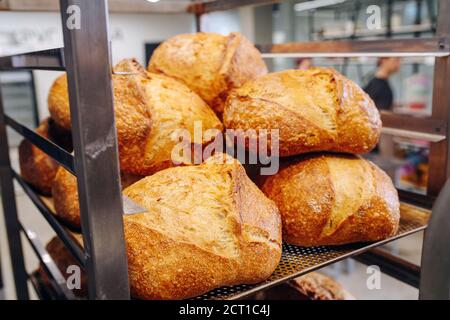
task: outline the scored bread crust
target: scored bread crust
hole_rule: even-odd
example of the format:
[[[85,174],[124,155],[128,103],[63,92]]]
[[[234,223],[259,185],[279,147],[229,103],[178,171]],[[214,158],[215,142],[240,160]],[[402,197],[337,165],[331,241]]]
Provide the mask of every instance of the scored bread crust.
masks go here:
[[[370,97],[357,85],[334,70],[329,68],[313,68],[306,70],[290,70],[269,74],[247,83],[241,87],[229,93],[223,116],[224,125],[228,129],[256,130],[261,129],[279,129],[279,156],[287,156],[317,151],[329,151],[355,153],[359,154],[368,152],[377,144],[380,135],[381,123],[379,113]],[[246,145],[250,145],[250,139],[257,139],[258,135],[246,134]],[[269,135],[268,151],[271,147],[271,140]]]
[[[247,82],[267,73],[267,68],[259,52],[249,40],[239,33],[231,33],[227,36],[214,33],[201,33],[177,35],[163,42],[154,52],[148,64],[148,71],[165,74],[184,83],[203,98],[214,110],[219,116],[223,111],[223,105],[229,90],[240,86]]]
[[[77,178],[68,171],[62,167],[59,167],[53,180],[51,192],[56,216],[70,227],[77,229],[81,228],[80,217],[80,213],[78,192],[77,185]],[[142,178],[141,176],[137,176],[120,172],[122,190]]]
[[[125,75],[114,74],[113,78],[116,122],[118,141],[120,165],[122,171],[132,174],[144,176],[175,165],[172,159],[172,150],[178,142],[178,134],[185,129],[193,137],[194,135],[194,124],[197,120],[202,124],[202,140],[194,142],[203,146],[212,141],[215,137],[204,134],[209,129],[213,129],[220,133],[223,129],[222,124],[215,114],[201,98],[180,82],[163,75],[149,73],[134,59],[124,59],[115,66],[115,71],[129,73]],[[52,116],[63,126],[70,128],[70,114],[67,90],[66,75],[57,79],[49,94],[49,109]],[[176,159],[178,163],[185,164],[191,162],[191,158]]]
[[[244,168],[235,160],[220,154],[211,157],[202,165],[169,168],[142,179],[125,189],[124,194],[147,210],[146,214],[124,215],[125,234],[131,292],[133,297],[141,299],[182,299],[197,296],[224,285],[249,284],[263,281],[273,273],[281,257],[281,221],[277,207],[253,183],[246,175]],[[78,198],[76,190],[76,178],[61,167],[54,182],[64,189],[54,195],[55,208],[60,218],[69,212],[69,219],[75,217],[79,219]]]
[[[235,159],[223,164],[221,154],[208,159],[203,165],[170,168],[143,179],[124,190],[124,194],[149,211],[147,213],[124,216],[131,290],[133,296],[142,299],[182,299],[200,295],[220,286],[257,283],[269,277],[275,269],[281,256],[281,223],[277,207],[248,179],[242,166]]]
[[[282,219],[283,225],[283,238],[286,242],[296,245],[306,246],[327,245],[337,245],[349,243],[380,240],[395,235],[398,229],[400,216],[398,194],[389,176],[372,163],[357,156],[343,155],[316,155],[295,160],[288,164],[275,175],[268,178],[262,185],[263,192],[278,205]]]
[[[40,149],[27,140],[22,140],[19,146],[19,161],[21,176],[39,192],[43,195],[47,196],[51,194],[52,182],[56,174],[58,167],[58,163]],[[59,145],[63,148],[70,152],[72,148],[71,137],[71,133],[57,127],[55,123],[50,118],[46,118],[34,131],[41,136]]]

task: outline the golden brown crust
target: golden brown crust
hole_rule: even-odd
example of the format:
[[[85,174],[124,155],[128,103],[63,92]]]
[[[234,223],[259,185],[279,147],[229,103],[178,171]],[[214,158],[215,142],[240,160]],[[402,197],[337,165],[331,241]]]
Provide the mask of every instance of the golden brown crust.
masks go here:
[[[288,282],[294,288],[307,297],[312,300],[356,300],[353,296],[338,283],[329,277],[319,273],[315,272],[311,272],[309,273]]]
[[[388,176],[372,163],[356,156],[344,155],[316,155],[298,159],[267,179],[262,186],[263,192],[278,205],[283,223],[283,239],[288,243],[304,246],[327,245],[338,245],[347,243],[379,240],[392,236],[397,232],[400,218],[398,197],[397,192]]]
[[[46,250],[50,256],[54,261],[59,270],[66,280],[73,273],[68,273],[67,270],[69,266],[78,266],[80,269],[80,289],[75,288],[71,290],[76,296],[82,298],[87,297],[88,292],[86,275],[84,269],[66,247],[62,241],[57,237],[55,237],[50,240],[46,246]],[[46,273],[41,265],[38,271],[40,275],[44,282],[50,285],[50,281]]]
[[[140,180],[124,190],[124,194],[149,211],[145,213],[124,216],[125,234],[128,258],[130,283],[132,295],[136,298],[145,299],[182,299],[202,294],[217,287],[244,283],[249,284],[263,281],[274,271],[281,257],[281,220],[275,204],[270,200],[250,181],[241,165],[235,160],[220,154],[209,158],[203,165],[170,168]],[[54,203],[58,215],[67,219],[79,218],[75,177],[63,169],[59,169],[54,185]]]
[[[279,156],[287,156],[316,151],[330,151],[354,153],[365,153],[371,150],[378,141],[381,128],[381,122],[379,114],[373,102],[368,95],[354,83],[332,69],[324,68],[312,68],[308,70],[291,70],[269,74],[258,79],[247,83],[241,87],[229,93],[223,116],[225,127],[231,129],[279,129]]]
[[[57,162],[27,140],[23,140],[19,146],[19,161],[21,176],[39,192],[44,195],[51,195],[51,190],[52,182],[56,174],[58,166]],[[35,131],[37,133],[41,136],[48,139],[64,148],[68,151],[71,151],[72,146],[70,133],[57,127],[53,121],[49,118],[46,118]]]
[[[131,287],[133,296],[143,299],[182,299],[202,294],[219,286],[259,282],[267,278],[274,270],[281,256],[281,224],[277,209],[273,202],[266,198],[248,178],[240,164],[235,161],[225,164],[219,162],[217,156],[201,165],[171,168],[145,178],[124,190],[125,194],[149,211],[145,213],[124,217]]]
[[[113,75],[116,124],[118,140],[120,165],[122,171],[132,174],[144,176],[175,165],[174,160],[178,160],[177,164],[189,164],[193,159],[172,159],[172,151],[178,140],[178,133],[185,129],[193,138],[195,122],[201,123],[202,141],[195,141],[203,146],[211,142],[214,137],[205,135],[206,130],[213,129],[220,133],[223,129],[221,122],[205,102],[187,87],[181,83],[163,75],[153,74],[148,73],[135,59],[124,59],[115,66],[115,72],[126,72],[131,74],[123,75],[117,74]],[[70,127],[70,116],[67,92],[67,84],[65,88],[61,83],[66,83],[65,76],[57,79],[49,95],[49,108],[51,113],[62,125]]]
[[[78,197],[77,181],[76,177],[62,167],[59,167],[53,182],[51,191],[56,215],[69,226],[77,229],[81,227],[80,220],[79,198]],[[126,188],[143,177],[127,174],[121,172],[122,189]]]
[[[240,86],[247,82],[267,73],[267,68],[258,50],[241,33],[231,33],[227,36],[214,33],[205,33],[201,32],[193,34],[182,34],[171,38],[162,43],[154,52],[149,62],[148,71],[165,74],[184,83],[203,98],[219,115],[223,112],[223,105],[229,90]]]
[[[302,276],[278,285],[257,293],[253,296],[257,300],[356,300],[353,296],[338,283],[329,277],[316,272],[311,272]]]
[[[60,219],[69,225],[76,228],[80,228],[80,220],[79,201],[78,194],[76,177],[62,167],[58,169],[52,185],[52,194],[54,202],[55,213]]]

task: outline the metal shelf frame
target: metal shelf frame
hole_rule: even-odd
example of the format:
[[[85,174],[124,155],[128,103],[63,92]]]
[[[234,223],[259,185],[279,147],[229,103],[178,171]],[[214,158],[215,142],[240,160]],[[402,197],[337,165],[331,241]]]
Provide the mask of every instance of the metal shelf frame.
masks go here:
[[[123,211],[118,161],[118,153],[113,104],[112,83],[112,70],[108,29],[108,9],[106,0],[89,1],[77,0],[60,0],[59,5],[61,14],[64,43],[64,49],[49,50],[0,58],[0,70],[40,69],[45,70],[66,70],[68,77],[69,96],[75,157],[48,140],[41,137],[4,114],[3,103],[0,92],[0,172],[3,206],[13,267],[17,299],[28,299],[29,295],[27,285],[28,276],[24,266],[21,238],[21,232],[28,238],[39,258],[45,253],[34,239],[30,239],[31,233],[23,229],[17,215],[13,182],[14,176],[58,235],[77,258],[82,261],[88,271],[89,291],[89,299],[129,299],[128,269],[126,257],[122,215]],[[22,135],[77,176],[84,249],[83,253],[73,244],[61,225],[48,212],[32,189],[11,169],[6,131],[7,125]],[[81,29],[70,29],[66,24],[68,17],[67,8],[72,5],[79,6],[81,13]],[[55,280],[55,272],[48,274]]]
[[[86,268],[90,299],[130,299],[122,215],[123,209],[120,184],[111,77],[112,71],[108,33],[108,13],[107,0],[86,1],[80,0],[58,0],[45,0],[49,10],[60,10],[63,24],[64,48],[60,48],[0,58],[0,70],[66,70],[68,77],[70,107],[75,155],[73,156],[57,145],[42,137],[4,114],[3,102],[0,91],[0,175],[3,207],[17,298],[29,299],[27,280],[37,287],[36,276],[28,275],[25,269],[21,238],[23,234],[43,264],[59,299],[73,299],[71,292],[66,291],[61,275],[38,240],[36,234],[25,228],[19,220],[16,206],[13,179],[18,182],[46,220],[80,264]],[[436,60],[433,96],[433,112],[431,117],[417,119],[412,117],[382,112],[382,120],[388,129],[396,130],[394,134],[427,138],[431,141],[429,195],[423,198],[403,193],[402,198],[429,208],[437,197],[425,237],[420,278],[417,267],[379,252],[364,252],[387,241],[351,249],[347,252],[323,261],[325,265],[349,256],[360,255],[359,260],[369,262],[376,261],[386,267],[386,272],[420,288],[420,298],[449,299],[450,271],[448,249],[450,230],[450,217],[448,213],[450,194],[450,183],[443,187],[450,175],[450,57],[450,1],[439,0],[439,12],[436,37],[427,39],[313,42],[262,46],[262,52],[267,56],[310,56],[338,54],[344,56],[384,55],[413,56],[434,56]],[[7,125],[15,130],[77,176],[84,249],[80,247],[33,189],[11,168],[6,130]],[[226,10],[246,5],[260,5],[284,1],[253,0],[235,1],[214,0],[192,4],[181,10],[195,14],[197,30],[200,31],[201,14],[219,10]],[[66,27],[67,14],[65,9],[70,5],[78,5],[81,10],[82,28],[71,30]],[[311,270],[307,268],[263,285],[257,286],[248,291],[244,288],[240,297]],[[12,2],[0,0],[0,10],[24,10],[27,1],[16,1],[15,5],[22,3],[22,7],[14,7]],[[159,7],[158,12],[171,13],[181,9]],[[118,1],[110,1],[117,11],[125,6]],[[425,225],[407,231],[405,235],[422,230]],[[288,250],[301,251],[307,249],[290,246]],[[228,289],[217,289],[221,293]],[[318,247],[310,250],[324,250]]]

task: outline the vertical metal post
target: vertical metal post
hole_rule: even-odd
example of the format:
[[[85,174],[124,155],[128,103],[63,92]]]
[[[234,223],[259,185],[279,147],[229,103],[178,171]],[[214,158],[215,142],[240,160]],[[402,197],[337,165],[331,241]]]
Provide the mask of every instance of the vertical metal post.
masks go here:
[[[196,13],[195,16],[195,28],[196,32],[201,32],[201,22],[202,14],[200,13]]]
[[[434,205],[428,227],[425,234],[422,251],[421,273],[419,298],[427,300],[446,300],[450,299],[450,257],[449,253],[450,237],[450,216],[449,212],[450,206],[450,181],[449,179],[438,197]]]
[[[68,77],[69,95],[77,177],[83,237],[86,254],[86,267],[88,276],[89,294],[90,299],[129,299],[128,273],[122,217],[123,213],[119,172],[117,142],[113,100],[112,79],[112,71],[108,30],[108,9],[106,0],[87,1],[83,0],[60,0],[65,50],[65,58]],[[72,19],[76,18],[82,19],[78,29]]]
[[[24,263],[20,231],[20,224],[18,219],[12,173],[10,164],[9,151],[4,114],[3,100],[0,87],[0,173],[1,195],[5,221],[14,279],[17,299],[26,300],[29,298],[27,284],[27,274]]]
[[[439,195],[434,204],[428,227],[425,233],[422,251],[421,276],[419,299],[450,299],[450,257],[449,253],[450,237],[450,217],[449,213],[450,203],[450,166],[449,162],[450,158],[450,86],[450,57],[436,58],[434,73],[433,104],[432,117],[446,120],[446,140],[431,145],[429,162],[430,170],[428,185],[428,195],[434,196]],[[450,1],[444,0],[439,0],[437,27],[437,36],[444,37],[450,37]]]
[[[438,119],[442,119],[446,121],[446,133],[447,139],[437,143],[432,143],[430,148],[429,165],[430,169],[427,189],[428,195],[436,197],[444,185],[446,181],[450,176],[450,164],[449,166],[450,154],[449,152],[450,148],[450,95],[450,57],[435,57],[432,110],[432,117]],[[444,0],[439,0],[437,27],[437,37],[450,37],[450,1]]]

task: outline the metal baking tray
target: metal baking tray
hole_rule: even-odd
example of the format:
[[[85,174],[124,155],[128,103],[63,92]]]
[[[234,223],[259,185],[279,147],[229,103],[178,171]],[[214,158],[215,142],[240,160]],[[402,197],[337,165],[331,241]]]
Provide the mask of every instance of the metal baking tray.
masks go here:
[[[401,203],[400,209],[401,213],[401,219],[398,233],[394,236],[387,239],[375,242],[365,243],[358,243],[341,246],[327,246],[301,247],[283,243],[282,256],[279,265],[271,276],[266,280],[260,283],[253,285],[238,285],[218,288],[207,293],[192,299],[209,300],[229,300],[244,299],[260,291],[326,266],[347,258],[360,254],[370,249],[409,235],[425,229],[430,215],[431,211],[405,203]],[[82,241],[81,234],[67,230],[78,245],[82,246]],[[52,199],[41,197],[42,200],[50,210],[54,213]]]
[[[194,299],[226,299],[231,300],[244,299],[257,292],[268,288],[318,269],[344,259],[364,252],[370,249],[425,229],[428,221],[430,211],[410,205],[401,203],[401,218],[399,230],[395,236],[381,241],[368,243],[359,243],[341,246],[330,246],[300,247],[284,243],[282,257],[280,262],[274,273],[266,281],[253,285],[241,285],[219,288],[197,297]]]

